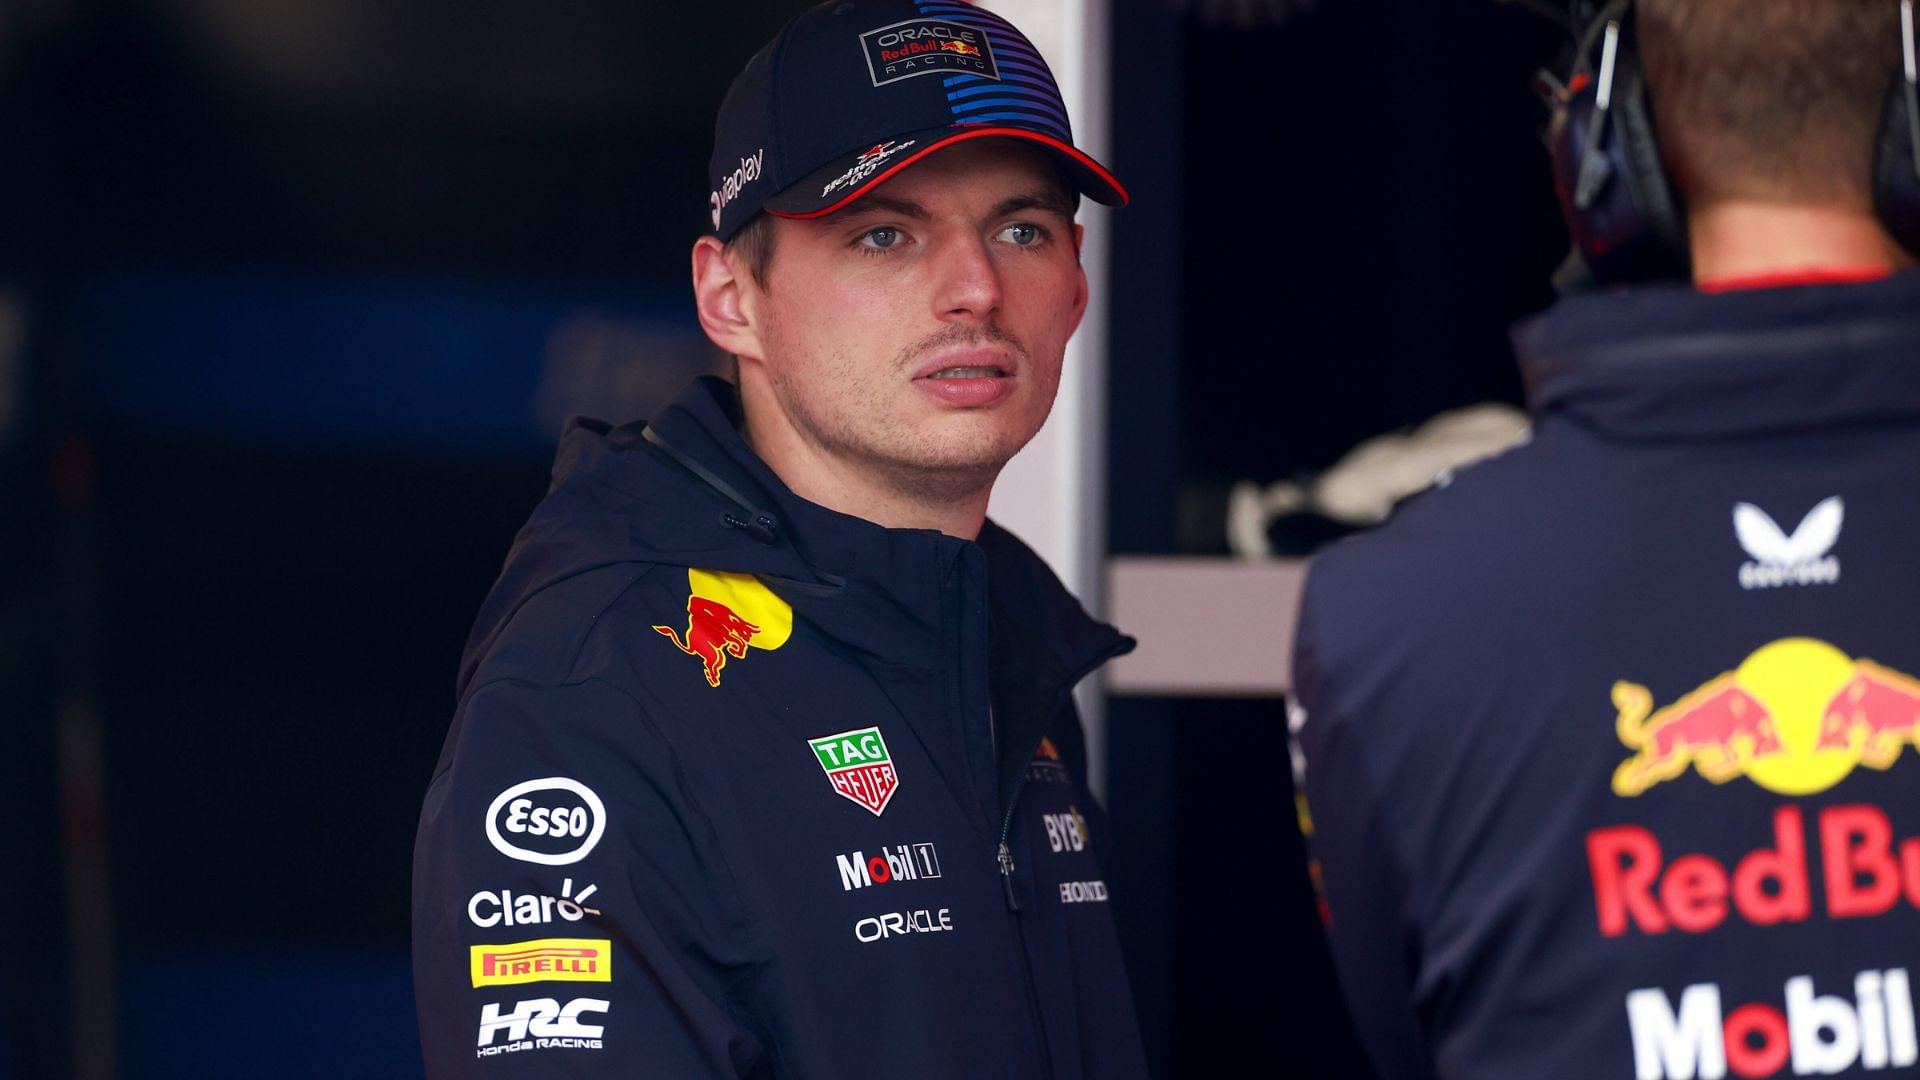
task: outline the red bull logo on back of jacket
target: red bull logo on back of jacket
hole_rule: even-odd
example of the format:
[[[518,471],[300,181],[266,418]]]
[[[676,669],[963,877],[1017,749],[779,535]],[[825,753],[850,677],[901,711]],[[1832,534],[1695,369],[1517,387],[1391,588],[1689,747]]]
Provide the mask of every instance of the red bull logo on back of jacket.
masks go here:
[[[1736,670],[1724,673],[1667,707],[1654,711],[1652,694],[1643,686],[1622,680],[1613,687],[1617,734],[1636,755],[1618,765],[1611,784],[1616,795],[1636,797],[1656,785],[1679,778],[1690,768],[1712,783],[1722,784],[1742,775],[1762,787],[1783,795],[1811,795],[1835,786],[1861,764],[1879,770],[1890,769],[1906,746],[1920,747],[1920,681],[1869,660],[1855,660],[1830,644],[1807,637],[1774,641],[1751,654]]]

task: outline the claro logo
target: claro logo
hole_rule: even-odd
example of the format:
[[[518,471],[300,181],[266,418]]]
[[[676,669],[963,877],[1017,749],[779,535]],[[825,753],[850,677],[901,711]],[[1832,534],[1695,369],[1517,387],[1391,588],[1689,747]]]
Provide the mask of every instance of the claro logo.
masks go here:
[[[490,843],[503,854],[517,860],[547,865],[564,865],[578,862],[591,852],[605,832],[606,818],[603,802],[590,788],[568,777],[550,777],[523,782],[506,789],[495,798],[487,811],[486,832]]]

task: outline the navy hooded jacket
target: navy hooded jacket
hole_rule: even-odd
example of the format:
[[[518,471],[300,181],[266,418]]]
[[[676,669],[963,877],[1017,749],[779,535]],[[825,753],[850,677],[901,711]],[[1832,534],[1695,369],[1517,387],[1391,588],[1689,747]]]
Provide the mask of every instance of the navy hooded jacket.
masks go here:
[[[414,976],[427,1070],[432,1077],[1142,1077],[1143,1056],[1101,870],[1108,832],[1084,784],[1083,744],[1070,688],[1132,641],[1088,617],[1034,553],[989,522],[976,544],[928,531],[891,530],[811,504],[792,494],[738,437],[733,389],[706,378],[648,425],[576,424],[563,436],[552,489],[521,533],[480,615],[460,673],[458,709],[425,801],[414,858]]]
[[[1530,444],[1462,473],[1403,507],[1384,528],[1324,553],[1310,573],[1295,661],[1297,739],[1335,956],[1361,1031],[1385,1077],[1690,1077],[1914,1074],[1920,967],[1920,335],[1920,274],[1874,282],[1710,294],[1669,286],[1569,300],[1516,333],[1535,427]]]

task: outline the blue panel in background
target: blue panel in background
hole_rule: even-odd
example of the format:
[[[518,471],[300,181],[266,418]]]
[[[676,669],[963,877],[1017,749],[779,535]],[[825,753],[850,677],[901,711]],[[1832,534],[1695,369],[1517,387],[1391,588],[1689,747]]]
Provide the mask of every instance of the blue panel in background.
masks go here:
[[[542,449],[550,447],[564,416],[578,412],[620,422],[647,414],[692,375],[712,368],[714,354],[701,335],[688,298],[527,289],[454,282],[316,277],[288,272],[216,273],[153,271],[106,276],[81,289],[72,336],[109,421],[235,440],[404,444],[461,449]]]
[[[402,1080],[423,1077],[409,964],[404,960],[358,963],[334,957],[283,955],[272,959],[251,957],[163,960],[129,967],[121,982],[119,1074],[124,1080],[340,1080],[345,1077]]]

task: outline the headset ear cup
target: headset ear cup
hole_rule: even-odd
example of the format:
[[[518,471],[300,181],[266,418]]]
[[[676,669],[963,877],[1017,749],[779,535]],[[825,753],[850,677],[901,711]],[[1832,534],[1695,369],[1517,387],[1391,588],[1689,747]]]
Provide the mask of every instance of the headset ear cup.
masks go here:
[[[1637,64],[1623,58],[1621,80],[1614,99],[1620,157],[1631,196],[1647,227],[1645,256],[1651,273],[1662,276],[1684,276],[1690,265],[1689,242],[1684,212],[1661,159],[1644,80]]]
[[[1546,132],[1545,141],[1557,197],[1577,247],[1580,243],[1579,219],[1582,212],[1575,204],[1575,192],[1578,187],[1585,148],[1586,134],[1594,122],[1595,95],[1589,87],[1573,91],[1556,109]]]
[[[1875,202],[1879,217],[1892,236],[1910,254],[1920,257],[1920,163],[1917,159],[1913,131],[1914,118],[1908,83],[1901,77],[1896,82],[1888,104],[1876,161]]]
[[[1603,113],[1598,107],[1596,87],[1586,83],[1568,95],[1549,129],[1547,143],[1558,197],[1575,247],[1597,283],[1608,284],[1687,276],[1686,229],[1671,187],[1662,168],[1637,71],[1623,64],[1621,81],[1617,82],[1611,108]],[[1594,162],[1587,161],[1590,133],[1596,124],[1604,124],[1593,150]],[[1587,178],[1586,199],[1581,199],[1583,172]]]

